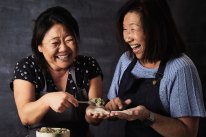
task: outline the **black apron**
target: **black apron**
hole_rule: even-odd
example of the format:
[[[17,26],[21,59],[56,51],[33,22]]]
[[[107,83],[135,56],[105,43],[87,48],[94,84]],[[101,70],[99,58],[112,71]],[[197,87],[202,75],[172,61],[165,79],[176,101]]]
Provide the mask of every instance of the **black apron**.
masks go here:
[[[125,109],[135,107],[139,105],[143,105],[149,110],[155,113],[157,113],[163,115],[168,116],[168,114],[163,107],[163,106],[160,99],[159,93],[160,81],[163,76],[163,73],[166,65],[166,61],[161,61],[160,66],[155,76],[155,78],[137,78],[131,74],[131,71],[135,65],[137,61],[136,57],[129,65],[127,69],[125,71],[122,77],[119,90],[118,95],[122,100],[125,100],[130,98],[133,102]],[[148,125],[144,125],[140,120],[136,120],[132,121],[127,121],[125,126],[125,137],[163,137]]]
[[[29,133],[29,137],[36,137],[36,130],[42,127],[51,127],[66,128],[70,130],[70,137],[88,137],[89,132],[89,126],[87,122],[85,120],[85,110],[87,106],[88,105],[80,104],[79,107],[75,108],[76,107],[68,108],[65,112],[61,113],[58,113],[50,109],[44,117],[39,123],[29,126],[28,125]],[[68,92],[73,95],[79,100],[88,100],[86,90],[81,88],[80,89],[78,85],[76,85],[77,82],[73,82],[77,80],[78,81],[79,79],[74,80],[75,75],[69,74],[68,79],[67,88],[66,86],[66,91],[70,91]],[[47,80],[48,78],[45,77],[45,85],[43,91],[38,95],[38,99],[39,98],[49,92],[46,91],[54,91],[54,87],[50,86],[47,86],[48,81]],[[49,74],[44,75],[50,77],[49,79],[51,79],[51,77]],[[76,89],[73,88],[74,86],[75,83],[76,88]],[[77,74],[76,74],[77,76],[79,75]],[[74,72],[76,71],[71,71]]]

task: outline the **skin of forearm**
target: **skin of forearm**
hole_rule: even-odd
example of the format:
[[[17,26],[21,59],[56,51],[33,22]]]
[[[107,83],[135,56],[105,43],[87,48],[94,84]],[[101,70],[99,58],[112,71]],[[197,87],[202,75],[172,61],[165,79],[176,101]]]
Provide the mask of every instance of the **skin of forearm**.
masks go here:
[[[39,100],[25,104],[22,108],[22,111],[20,112],[19,113],[20,118],[23,125],[31,125],[39,122],[44,116],[48,111],[49,110],[49,106],[45,104],[43,98],[40,98]]]
[[[166,137],[196,137],[197,133],[197,127],[193,128],[191,127],[199,124],[195,124],[190,127],[189,127],[180,120],[178,119],[166,117],[161,115],[155,114],[155,119],[156,119],[154,124],[152,125],[151,126],[151,127],[163,136]]]

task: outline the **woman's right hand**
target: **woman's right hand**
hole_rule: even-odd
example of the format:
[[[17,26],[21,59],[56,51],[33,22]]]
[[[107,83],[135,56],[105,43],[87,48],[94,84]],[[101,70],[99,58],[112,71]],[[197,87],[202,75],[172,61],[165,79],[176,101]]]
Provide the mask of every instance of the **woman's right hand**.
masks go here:
[[[47,105],[48,103],[48,106],[56,112],[62,113],[63,112],[67,109],[73,106],[78,107],[78,101],[74,98],[75,97],[67,92],[61,91],[58,92],[51,92],[47,94],[46,93],[43,97],[44,99],[44,103],[45,101]]]
[[[123,101],[118,97],[111,99],[105,106],[105,108],[111,111],[113,111],[122,110],[123,108],[131,103],[131,99],[126,99],[128,100]]]

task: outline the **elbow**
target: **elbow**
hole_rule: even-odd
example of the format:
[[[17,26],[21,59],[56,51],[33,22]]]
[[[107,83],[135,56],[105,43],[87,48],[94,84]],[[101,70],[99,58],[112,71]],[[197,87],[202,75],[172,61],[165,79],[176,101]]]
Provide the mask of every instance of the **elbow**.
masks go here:
[[[191,126],[193,127],[189,126],[191,127],[186,126],[185,129],[184,133],[186,133],[182,136],[186,137],[184,136],[191,137],[197,137],[198,131],[198,123],[197,125],[196,123]]]
[[[20,120],[23,126],[24,125],[25,126],[32,125],[38,122],[36,121],[38,120],[30,118],[26,116],[20,116]]]
[[[26,118],[20,117],[20,120],[23,126],[24,125],[25,126],[30,125],[30,123]]]

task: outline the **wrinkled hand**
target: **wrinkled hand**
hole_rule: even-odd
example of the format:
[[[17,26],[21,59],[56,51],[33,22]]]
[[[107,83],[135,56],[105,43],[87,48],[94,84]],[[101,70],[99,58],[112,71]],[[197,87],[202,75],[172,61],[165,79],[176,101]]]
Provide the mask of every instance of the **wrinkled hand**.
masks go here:
[[[116,110],[121,110],[126,106],[130,104],[132,102],[131,99],[126,99],[128,100],[122,101],[119,97],[115,97],[117,98],[112,99],[105,105],[106,109],[107,109],[111,111]]]
[[[105,119],[109,117],[110,111],[107,111],[106,108],[102,107],[98,107],[90,105],[90,106],[87,107],[86,111],[86,115],[91,118],[96,119]]]
[[[139,106],[125,110],[121,111],[111,111],[110,116],[113,117],[118,117],[120,119],[124,119],[129,121],[136,120],[136,119],[143,120],[149,117],[149,110],[144,107],[145,106],[140,105]]]
[[[52,109],[56,112],[62,113],[63,112],[70,107],[74,106],[77,107],[78,105],[78,101],[74,98],[75,97],[67,92],[61,91],[59,92],[52,92],[45,95],[44,94],[44,99],[45,101],[50,107]]]

